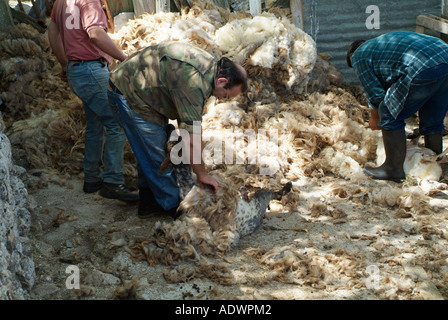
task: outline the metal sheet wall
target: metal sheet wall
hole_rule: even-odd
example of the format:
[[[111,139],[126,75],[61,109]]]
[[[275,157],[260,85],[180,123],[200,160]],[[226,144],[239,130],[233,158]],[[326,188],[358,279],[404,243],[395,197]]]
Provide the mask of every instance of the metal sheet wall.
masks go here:
[[[388,0],[379,1],[365,0],[352,0],[346,1],[324,0],[303,0],[304,8],[304,15],[305,31],[312,36],[317,44],[318,52],[328,52],[332,57],[331,61],[340,71],[344,76],[344,81],[352,83],[359,83],[353,70],[347,67],[346,62],[346,54],[348,46],[356,39],[368,39],[392,31],[402,30],[415,31],[415,25],[416,17],[421,14],[432,14],[440,16],[441,12],[442,0],[408,0],[404,1]],[[379,29],[375,29],[369,30],[366,26],[366,20],[372,13],[366,13],[366,8],[371,5],[376,5],[379,10]]]

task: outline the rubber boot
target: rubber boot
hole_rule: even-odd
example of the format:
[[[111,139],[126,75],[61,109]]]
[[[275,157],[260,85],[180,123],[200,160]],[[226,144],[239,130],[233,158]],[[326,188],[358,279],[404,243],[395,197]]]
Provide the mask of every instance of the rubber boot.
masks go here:
[[[406,135],[404,129],[390,131],[382,130],[382,135],[386,156],[385,162],[380,166],[376,168],[368,167],[364,167],[364,173],[374,179],[381,180],[388,180],[397,182],[401,182],[401,180],[406,178],[403,166],[406,154]]]
[[[140,200],[138,206],[138,217],[141,218],[147,218],[152,215],[156,213],[164,212],[164,210],[157,202],[151,189],[149,188],[140,188],[139,191],[139,196]]]
[[[440,132],[438,133],[426,135],[424,136],[425,146],[426,148],[430,149],[436,153],[437,154],[443,153],[442,152],[442,132]]]

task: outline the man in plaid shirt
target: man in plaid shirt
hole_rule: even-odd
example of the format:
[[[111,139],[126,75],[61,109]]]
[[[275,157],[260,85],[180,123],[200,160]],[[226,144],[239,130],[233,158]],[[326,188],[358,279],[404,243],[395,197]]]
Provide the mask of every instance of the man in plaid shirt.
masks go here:
[[[370,40],[358,40],[352,43],[348,50],[347,57],[348,66],[354,68],[368,99],[371,110],[369,124],[372,131],[381,129],[386,155],[385,161],[379,168],[365,167],[363,171],[374,179],[390,180],[398,182],[405,178],[403,167],[406,154],[405,120],[409,118],[418,112],[420,133],[424,136],[425,146],[438,154],[442,152],[442,132],[444,128],[443,120],[448,109],[448,45],[438,38],[418,33],[403,31],[398,31],[385,34]]]

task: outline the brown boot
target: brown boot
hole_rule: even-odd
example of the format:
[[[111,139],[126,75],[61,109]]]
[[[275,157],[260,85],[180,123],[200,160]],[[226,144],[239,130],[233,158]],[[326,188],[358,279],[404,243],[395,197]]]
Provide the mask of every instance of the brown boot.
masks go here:
[[[116,184],[108,183],[104,182],[100,190],[99,194],[103,197],[111,199],[117,199],[126,202],[135,202],[139,200],[139,196],[137,193],[133,193],[128,190],[127,189],[123,184]]]

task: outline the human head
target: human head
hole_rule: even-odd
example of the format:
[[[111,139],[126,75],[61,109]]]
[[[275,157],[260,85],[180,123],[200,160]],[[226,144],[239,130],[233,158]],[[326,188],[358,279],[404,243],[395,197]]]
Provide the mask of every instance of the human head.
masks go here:
[[[349,47],[348,49],[346,58],[348,67],[352,69],[351,58],[353,54],[359,46],[363,44],[366,40],[355,40]]]
[[[215,90],[213,95],[220,99],[225,98],[231,98],[235,97],[241,93],[247,91],[248,86],[247,81],[247,74],[243,67],[233,62],[229,58],[223,57],[218,61],[216,81],[215,86]]]

